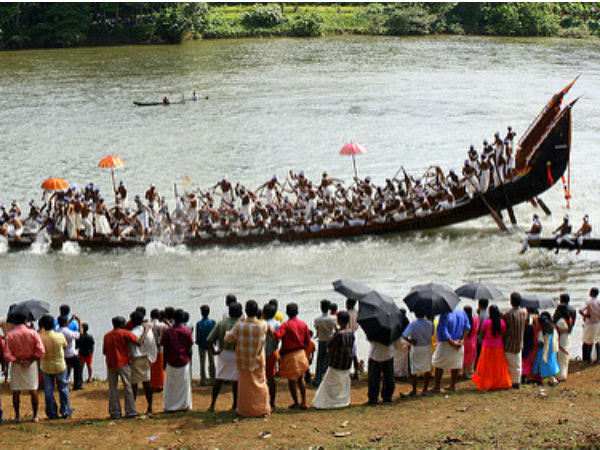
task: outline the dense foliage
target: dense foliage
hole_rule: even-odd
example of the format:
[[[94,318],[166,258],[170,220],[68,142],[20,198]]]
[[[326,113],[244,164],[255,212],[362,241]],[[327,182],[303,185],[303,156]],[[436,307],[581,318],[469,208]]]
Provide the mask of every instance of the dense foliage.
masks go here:
[[[188,37],[214,38],[260,36],[291,36],[312,37],[327,34],[417,35],[444,33],[507,36],[548,36],[587,37],[600,35],[600,2],[542,3],[463,3],[459,2],[439,3],[263,3],[259,4],[237,3],[172,3],[0,3],[0,48],[60,47],[141,43],[177,43]]]

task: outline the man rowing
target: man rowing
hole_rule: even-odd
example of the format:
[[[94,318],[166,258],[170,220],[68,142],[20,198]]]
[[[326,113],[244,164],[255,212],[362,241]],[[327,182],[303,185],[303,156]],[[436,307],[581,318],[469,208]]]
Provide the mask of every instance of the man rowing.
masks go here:
[[[529,245],[529,241],[536,239],[541,239],[542,225],[538,215],[534,213],[533,218],[532,225],[530,229],[526,234],[523,239],[520,254],[523,254],[527,249]]]
[[[576,255],[580,253],[582,248],[583,242],[586,239],[591,235],[592,228],[589,222],[589,216],[586,214],[583,218],[583,222],[581,226],[574,236],[576,241],[577,247]]]

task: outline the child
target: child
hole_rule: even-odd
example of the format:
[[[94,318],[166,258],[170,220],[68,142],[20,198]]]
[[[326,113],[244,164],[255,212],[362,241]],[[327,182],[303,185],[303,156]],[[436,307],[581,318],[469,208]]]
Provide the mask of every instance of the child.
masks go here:
[[[330,304],[330,314],[333,316],[337,316],[338,312],[338,306],[336,303],[332,302]]]
[[[431,341],[434,331],[432,322],[426,319],[423,314],[415,313],[417,319],[409,324],[403,333],[402,337],[411,344],[410,355],[410,364],[412,385],[412,389],[409,396],[417,396],[417,386],[418,378],[422,373],[424,377],[424,386],[422,394],[427,395],[431,372],[431,361],[432,357],[431,348]]]
[[[544,382],[546,378],[551,386],[557,383],[555,376],[559,373],[560,369],[557,360],[557,353],[559,349],[558,333],[555,328],[550,315],[548,312],[542,312],[539,319],[541,329],[536,337],[539,344],[539,348],[536,355],[534,370],[534,374],[540,376]]]
[[[88,375],[86,382],[91,382],[93,373],[92,368],[93,356],[95,341],[92,335],[88,333],[89,327],[88,323],[83,323],[82,325],[83,333],[80,337],[76,342],[76,346],[79,350],[79,357],[83,366],[82,371],[87,367]]]

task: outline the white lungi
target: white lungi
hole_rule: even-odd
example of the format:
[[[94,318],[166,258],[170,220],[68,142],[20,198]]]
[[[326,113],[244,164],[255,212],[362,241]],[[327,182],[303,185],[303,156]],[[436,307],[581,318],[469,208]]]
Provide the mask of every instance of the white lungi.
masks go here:
[[[591,345],[595,344],[600,341],[600,322],[593,323],[589,323],[585,322],[583,328],[582,339],[583,343]]]
[[[150,381],[151,375],[150,362],[147,356],[138,357],[132,358],[131,367],[131,383],[134,384]]]
[[[521,352],[516,353],[506,352],[505,350],[505,357],[507,364],[512,383],[515,384],[520,384],[521,380],[522,368],[522,359]]]
[[[410,352],[411,375],[418,375],[429,372],[431,369],[432,354],[430,345],[424,345],[422,346],[412,346]]]
[[[394,375],[397,377],[407,377],[409,374],[409,349],[407,345],[395,345],[394,348],[394,354],[393,358],[394,366]]]
[[[172,366],[167,363],[164,390],[163,405],[165,411],[170,411],[191,410],[192,406],[191,385],[191,379],[189,363],[182,367],[176,367]]]
[[[448,341],[443,341],[438,343],[432,359],[432,365],[436,368],[449,370],[462,369],[463,365],[464,352],[464,348],[462,345],[459,349],[455,349]]]
[[[351,385],[350,370],[341,370],[328,367],[322,380],[316,392],[312,402],[312,407],[319,409],[323,409],[340,408],[349,406],[351,397]]]
[[[228,381],[238,381],[238,372],[237,368],[236,355],[235,351],[231,350],[222,350],[222,352],[216,356],[215,367],[216,365],[216,379]]]
[[[9,375],[10,379],[10,389],[13,391],[20,391],[37,390],[39,384],[38,367],[35,362],[26,367],[18,363],[14,362],[10,364],[10,371]]]

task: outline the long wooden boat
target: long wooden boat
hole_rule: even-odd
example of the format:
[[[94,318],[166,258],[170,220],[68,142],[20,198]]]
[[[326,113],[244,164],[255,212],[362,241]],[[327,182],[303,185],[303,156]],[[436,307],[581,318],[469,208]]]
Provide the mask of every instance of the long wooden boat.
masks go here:
[[[312,232],[308,231],[267,232],[260,234],[237,235],[203,238],[197,236],[185,238],[167,245],[183,244],[190,247],[213,246],[229,246],[243,244],[257,244],[275,241],[288,242],[305,241],[319,239],[335,239],[353,236],[374,235],[435,228],[455,224],[488,215],[493,211],[496,213],[513,206],[531,200],[549,189],[564,173],[568,165],[571,147],[571,112],[576,100],[561,108],[562,100],[572,85],[572,83],[555,95],[530,126],[521,141],[527,143],[525,147],[521,146],[517,153],[519,173],[509,183],[489,189],[485,194],[478,194],[472,198],[466,197],[444,210],[434,211],[422,216],[410,216],[400,222],[393,221],[382,223],[367,223],[363,226],[349,226],[335,229],[330,228]],[[124,240],[95,238],[76,240],[80,247],[94,249],[127,248],[144,246],[148,244],[149,240],[131,239]],[[9,241],[10,249],[17,249],[25,246],[24,237],[21,242]],[[57,238],[52,238],[52,248],[61,248],[64,240]]]
[[[578,250],[578,245],[574,242],[570,242],[564,241],[557,245],[556,239],[552,238],[542,238],[540,239],[536,239],[529,241],[529,246],[533,248],[544,248],[550,250],[563,249],[571,251],[574,250]],[[584,239],[582,243],[581,250],[585,250],[600,251],[600,239]]]
[[[170,101],[170,102],[166,104],[161,101],[162,102],[145,102],[133,101],[134,105],[142,107],[147,106],[166,106],[179,104],[183,104],[186,102],[181,100],[179,101]]]

